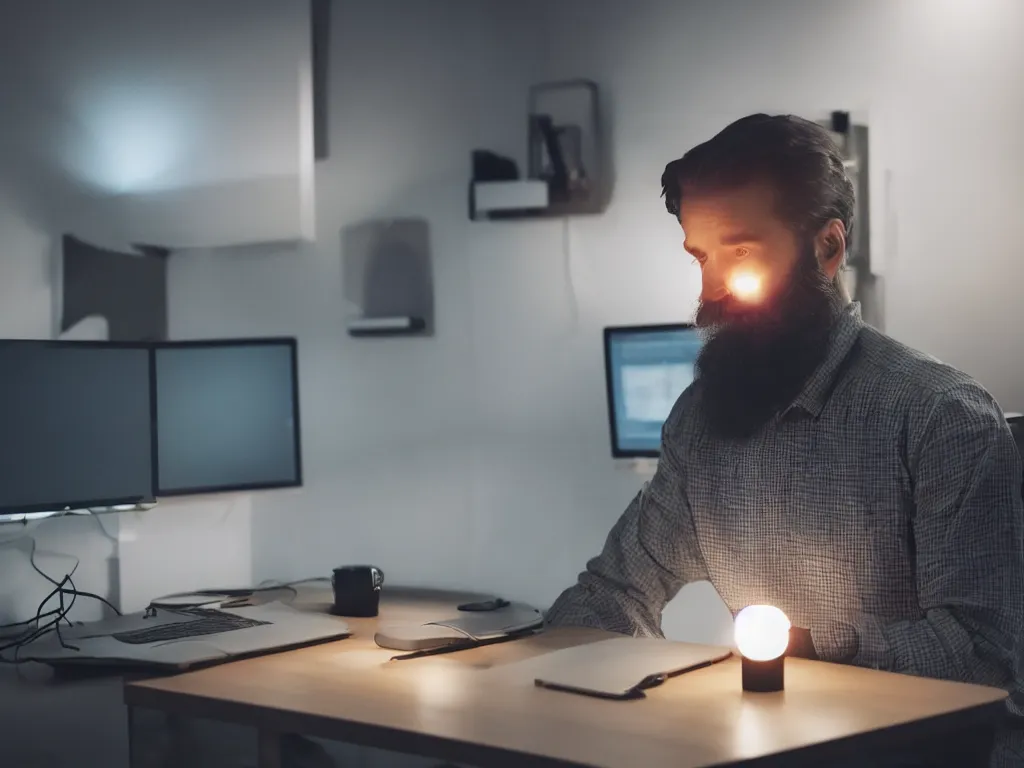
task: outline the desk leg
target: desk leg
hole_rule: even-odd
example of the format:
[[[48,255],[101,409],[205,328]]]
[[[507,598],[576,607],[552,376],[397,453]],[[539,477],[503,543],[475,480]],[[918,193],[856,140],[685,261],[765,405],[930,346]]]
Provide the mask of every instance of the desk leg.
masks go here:
[[[262,728],[258,730],[258,757],[257,762],[258,768],[282,768],[283,764],[282,739],[280,733]]]
[[[138,736],[135,732],[137,725],[137,715],[134,707],[127,705],[128,751],[128,762],[129,768],[140,768],[141,764],[141,757],[138,753],[139,746],[138,741]]]
[[[137,707],[126,706],[128,733],[128,768],[175,768],[189,763],[190,746],[187,720],[177,715],[168,715],[148,710],[140,711]]]

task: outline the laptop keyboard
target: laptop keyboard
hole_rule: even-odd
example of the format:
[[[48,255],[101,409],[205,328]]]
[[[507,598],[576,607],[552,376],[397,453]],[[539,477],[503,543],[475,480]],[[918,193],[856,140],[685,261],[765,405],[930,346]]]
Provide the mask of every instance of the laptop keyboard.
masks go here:
[[[114,639],[129,644],[145,644],[181,640],[270,624],[271,622],[256,620],[221,611],[209,609],[185,609],[174,612],[195,617],[189,620],[159,625],[147,628],[111,634]]]

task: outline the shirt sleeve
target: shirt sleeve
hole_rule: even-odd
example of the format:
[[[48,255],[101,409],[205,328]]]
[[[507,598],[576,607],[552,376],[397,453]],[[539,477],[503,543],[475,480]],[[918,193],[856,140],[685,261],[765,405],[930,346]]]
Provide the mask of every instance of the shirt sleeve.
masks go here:
[[[685,489],[683,464],[678,454],[678,435],[674,435],[686,393],[663,428],[661,454],[654,477],[634,499],[608,535],[603,551],[588,563],[577,584],[561,594],[545,617],[549,625],[588,626],[627,635],[662,637],[661,616],[665,606],[686,583],[708,579],[707,572],[698,545]]]
[[[916,552],[916,583],[923,619],[891,622],[880,616],[862,615],[856,627],[858,651],[852,662],[895,672],[985,684],[1013,689],[1018,675],[1016,660],[1017,638],[1024,635],[1024,515],[1021,460],[1007,423],[993,400],[979,385],[962,384],[933,398],[908,432],[908,456],[916,509],[912,529]]]

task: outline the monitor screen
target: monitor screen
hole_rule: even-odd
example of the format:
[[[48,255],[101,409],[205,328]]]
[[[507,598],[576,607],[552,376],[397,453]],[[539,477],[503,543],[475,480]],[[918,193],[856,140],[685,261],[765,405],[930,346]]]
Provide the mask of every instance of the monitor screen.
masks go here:
[[[606,328],[604,332],[606,372],[612,455],[621,458],[656,457],[660,454],[661,428],[679,396],[693,381],[696,360],[702,344],[699,331],[691,325],[665,325]]]
[[[152,461],[152,423],[149,350],[146,346],[91,342],[14,341],[0,340],[0,516],[8,518],[18,515],[152,502],[154,495]]]
[[[158,496],[164,496],[296,486],[302,483],[297,380],[297,345],[295,339],[256,339],[248,340],[160,343],[154,349],[157,426],[156,479]]]

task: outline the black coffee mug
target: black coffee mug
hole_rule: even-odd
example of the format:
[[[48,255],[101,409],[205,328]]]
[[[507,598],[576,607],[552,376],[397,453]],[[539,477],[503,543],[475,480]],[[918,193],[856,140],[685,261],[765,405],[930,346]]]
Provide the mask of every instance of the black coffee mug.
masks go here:
[[[334,603],[332,611],[335,615],[350,617],[374,617],[378,616],[380,591],[384,581],[384,572],[377,567],[368,565],[355,565],[335,568],[332,577],[332,584],[334,595]]]

